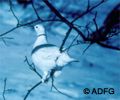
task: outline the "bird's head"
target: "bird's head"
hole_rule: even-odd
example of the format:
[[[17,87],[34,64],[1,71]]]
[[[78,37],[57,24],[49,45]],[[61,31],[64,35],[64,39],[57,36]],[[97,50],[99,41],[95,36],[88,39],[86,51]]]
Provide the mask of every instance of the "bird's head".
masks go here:
[[[34,28],[37,33],[38,36],[44,34],[45,34],[45,27],[44,29],[43,25],[37,24],[39,25],[35,25]]]

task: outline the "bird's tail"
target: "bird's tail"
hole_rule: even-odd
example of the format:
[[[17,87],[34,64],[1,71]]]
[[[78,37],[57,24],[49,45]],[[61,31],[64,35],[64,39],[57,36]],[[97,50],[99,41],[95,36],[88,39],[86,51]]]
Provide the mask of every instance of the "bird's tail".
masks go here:
[[[66,58],[68,62],[68,63],[75,62],[79,62],[79,60],[70,56],[67,52],[64,52],[64,53],[67,57]]]
[[[54,74],[55,77],[59,76],[61,73],[61,71],[56,71]]]
[[[75,62],[79,62],[79,60],[74,58],[70,58],[70,63]]]
[[[62,52],[60,56],[58,57],[57,62],[56,62],[58,66],[65,66],[65,65],[70,63],[73,62],[79,62],[77,59],[70,57],[68,53],[66,52]]]

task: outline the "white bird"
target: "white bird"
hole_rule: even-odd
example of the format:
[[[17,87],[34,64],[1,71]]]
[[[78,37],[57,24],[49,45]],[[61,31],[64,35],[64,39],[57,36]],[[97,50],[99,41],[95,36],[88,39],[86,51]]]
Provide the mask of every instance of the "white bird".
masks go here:
[[[59,75],[61,73],[61,69],[64,68],[62,67],[69,63],[73,61],[76,61],[76,59],[70,57],[67,53],[68,52],[63,52],[61,53],[59,49],[59,47],[57,47],[57,46],[53,44],[49,44],[46,38],[45,29],[42,25],[38,24],[39,25],[35,25],[34,28],[37,33],[37,38],[33,46],[32,54],[32,58],[34,65],[40,69],[43,73],[42,80],[42,82],[44,82],[49,78],[55,76],[55,77]]]

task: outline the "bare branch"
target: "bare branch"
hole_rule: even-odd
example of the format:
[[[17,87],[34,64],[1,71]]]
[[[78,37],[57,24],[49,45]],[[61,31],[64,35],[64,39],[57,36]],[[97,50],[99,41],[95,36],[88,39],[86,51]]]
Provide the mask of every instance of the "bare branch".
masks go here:
[[[63,47],[66,41],[69,36],[72,29],[72,28],[77,31],[79,35],[84,39],[82,40],[86,40],[86,38],[81,31],[77,28],[64,17],[60,14],[58,10],[48,1],[47,0],[43,0],[43,1],[51,10],[51,11],[55,13],[57,17],[58,17],[65,23],[69,26],[69,30],[68,30],[64,39],[60,47],[60,51],[62,52]]]
[[[6,86],[7,78],[5,78],[4,81],[4,85],[3,92],[2,97],[3,95],[3,100],[6,100],[5,96]]]
[[[51,92],[53,87],[58,93],[59,93],[63,95],[68,97],[69,98],[73,98],[73,97],[67,94],[60,91],[54,84],[54,78],[55,77],[51,76],[52,81]]]
[[[63,47],[68,37],[69,36],[72,29],[73,28],[69,28],[69,29],[66,34],[64,39],[60,47],[60,51],[63,52],[63,50],[64,52]]]
[[[68,25],[71,26],[73,25],[71,24],[70,23],[66,18],[62,16],[56,8],[47,0],[42,0],[50,9],[51,11],[55,13],[58,18],[59,18]]]
[[[105,48],[116,50],[120,50],[120,47],[117,47],[105,44],[101,42],[98,42],[96,43]]]
[[[31,0],[31,4],[36,15],[38,19],[42,21],[42,20],[39,15],[34,5],[33,0]]]
[[[82,54],[84,54],[93,43],[92,42],[84,49]]]
[[[55,85],[53,84],[54,89],[59,93],[66,96],[70,98],[74,98],[73,97],[67,94],[62,92],[58,89],[57,89]]]
[[[6,46],[7,46],[7,44],[4,38],[1,38],[1,39]]]
[[[13,1],[9,0],[10,10],[17,21],[17,26],[19,26],[20,22],[19,24],[19,19],[18,18],[15,14],[12,7],[12,2]]]
[[[52,84],[51,91],[53,86],[55,89],[56,90],[60,93],[66,96],[70,97],[72,97],[60,91],[56,88],[54,84],[54,78],[53,77],[54,73],[54,69],[53,72],[52,72],[50,77],[45,80],[45,82],[46,84],[51,77],[52,81]],[[33,87],[29,89],[24,98],[24,100],[26,100],[31,92],[43,82],[41,81],[39,82],[33,86]],[[27,63],[32,71],[34,71],[41,79],[42,77],[36,70],[34,65],[29,63],[27,58],[26,56],[24,61],[27,62]]]
[[[32,64],[34,63],[30,64],[26,56],[25,57],[24,63],[25,61],[33,72],[34,71],[42,80],[42,75],[38,74],[40,73],[38,72],[37,71],[34,64]]]
[[[47,0],[42,0],[51,10],[54,14],[55,13],[58,18],[59,18],[66,24],[71,28],[72,28],[76,31],[77,31],[79,35],[84,39],[82,40],[86,40],[86,38],[80,30],[78,29],[71,23],[64,17],[60,14],[58,10]]]
[[[21,27],[25,26],[29,26],[35,23],[42,22],[40,23],[47,22],[52,22],[50,21],[57,22],[61,22],[61,20],[55,19],[56,20],[51,19],[47,19],[42,21],[38,19],[37,19],[35,20],[34,20],[30,22],[24,23],[26,24],[21,24],[18,26],[16,26],[6,32],[5,32],[1,34],[0,33],[0,37],[6,35],[11,32]]]
[[[33,87],[29,89],[25,96],[23,100],[26,100],[32,91],[42,83],[42,81],[39,82],[33,86]]]
[[[4,33],[0,34],[0,37],[3,36],[11,32],[18,28],[18,27],[15,27]],[[19,26],[20,27],[20,26]]]
[[[72,44],[76,41],[77,37],[78,39],[79,33],[73,40],[69,46],[70,47],[67,47],[64,51],[68,50],[66,51],[68,52],[69,51],[71,47],[76,46]]]
[[[29,62],[26,56],[25,57],[24,63],[25,61],[33,72],[34,71],[42,80],[42,77],[39,73],[39,71],[38,73],[33,63],[31,65]],[[24,100],[26,100],[32,91],[42,83],[42,81],[39,82],[29,89],[24,98]]]
[[[108,0],[100,0],[102,1],[92,7],[91,8],[88,1],[88,5],[87,10],[74,19],[71,23],[75,22],[77,20],[85,15],[93,10],[99,6],[103,3],[107,1]]]
[[[95,23],[96,31],[99,32],[99,30],[96,20],[97,16],[97,12],[95,12],[95,17],[93,19],[94,25]]]
[[[41,23],[46,22],[59,22],[57,21],[61,22],[63,20],[55,19],[48,19],[42,20],[39,16],[36,9],[35,8],[33,3],[32,1],[32,6],[35,13],[37,17],[37,19],[31,21],[24,24],[20,24],[18,17],[16,16],[13,10],[12,6],[12,2],[13,1],[9,0],[10,10],[17,21],[17,25],[11,29],[6,32],[5,32],[1,34],[0,33],[0,37],[1,37],[8,34],[9,33],[19,28],[24,26],[28,26],[34,24],[34,23],[43,22]]]
[[[87,10],[86,10],[87,12],[90,8],[90,0],[88,0]]]
[[[6,42],[8,40],[13,39],[15,38],[9,37],[0,37],[0,38],[6,46],[8,46]]]

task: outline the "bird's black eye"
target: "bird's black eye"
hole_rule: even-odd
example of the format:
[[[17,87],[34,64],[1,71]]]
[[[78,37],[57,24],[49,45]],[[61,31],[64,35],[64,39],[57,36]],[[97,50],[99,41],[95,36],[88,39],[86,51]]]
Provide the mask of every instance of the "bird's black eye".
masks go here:
[[[35,27],[38,28],[38,26]]]

